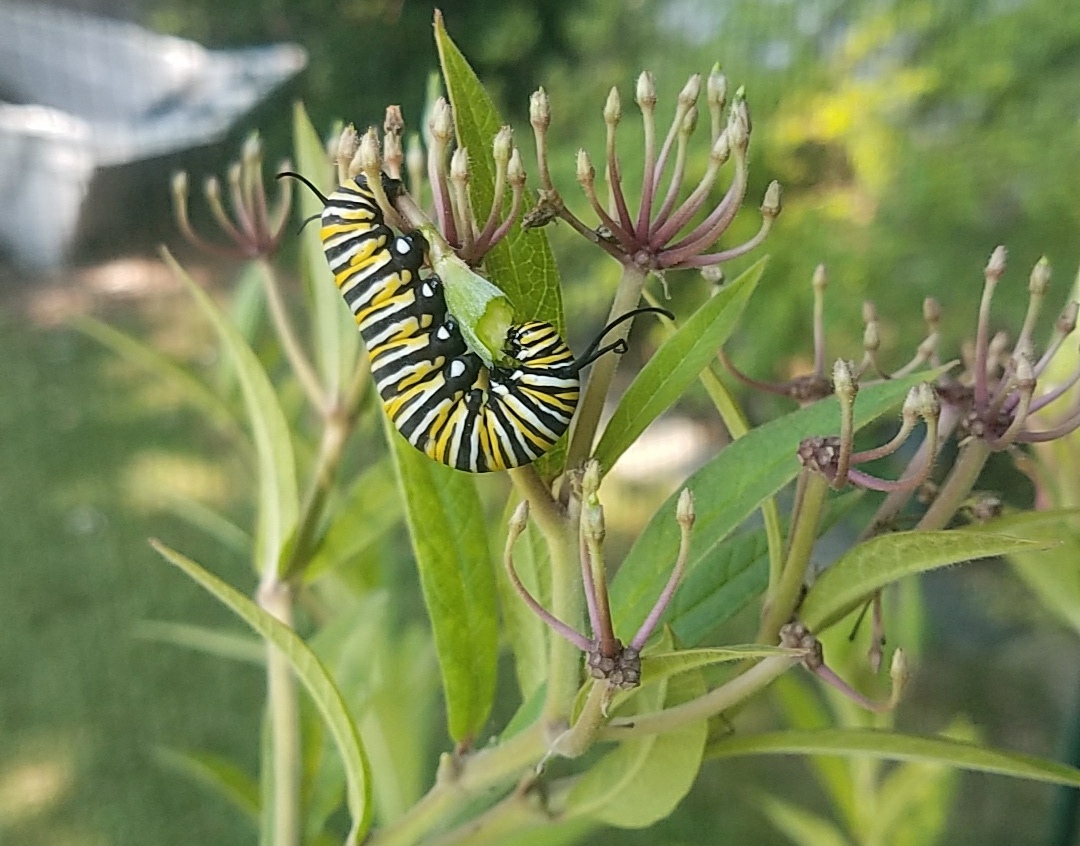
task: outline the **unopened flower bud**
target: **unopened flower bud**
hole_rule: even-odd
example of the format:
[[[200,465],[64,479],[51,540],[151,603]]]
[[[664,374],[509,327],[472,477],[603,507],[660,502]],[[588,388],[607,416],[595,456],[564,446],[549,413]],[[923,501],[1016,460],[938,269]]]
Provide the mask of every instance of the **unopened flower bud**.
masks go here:
[[[892,688],[890,700],[891,705],[895,706],[903,692],[910,678],[910,669],[906,654],[901,648],[897,648],[893,654],[890,667],[890,677]]]
[[[450,106],[444,97],[439,97],[433,106],[429,124],[433,138],[447,146],[453,137],[453,119]]]
[[[636,102],[643,111],[651,110],[655,106],[657,99],[655,84],[655,80],[652,73],[648,71],[642,71],[638,78],[636,88]]]
[[[710,158],[716,162],[717,166],[721,166],[728,160],[731,150],[728,131],[726,130],[719,135],[710,152]]]
[[[877,321],[870,321],[865,326],[863,340],[863,348],[870,352],[876,352],[880,347],[880,336]]]
[[[410,174],[417,174],[422,175],[425,167],[425,157],[419,134],[417,133],[411,133],[407,142],[406,159],[406,167]],[[410,186],[414,192],[419,189],[419,185]]]
[[[178,171],[173,174],[171,182],[172,192],[175,198],[185,200],[189,191],[189,181],[187,171]]]
[[[822,292],[827,288],[828,282],[826,268],[825,264],[819,264],[815,269],[812,279],[812,286],[815,291]]]
[[[744,152],[748,146],[749,138],[749,116],[744,102],[739,102],[732,106],[726,131],[732,148],[738,152]]]
[[[717,293],[726,281],[725,274],[722,265],[717,264],[704,267],[700,271],[702,276],[712,287],[713,293]]]
[[[925,382],[914,387],[918,394],[918,407],[919,415],[925,419],[929,419],[938,417],[940,413],[940,399],[937,392],[932,384]]]
[[[781,187],[779,181],[773,180],[769,184],[762,203],[761,210],[762,215],[768,218],[775,218],[780,214],[782,206],[781,203]]]
[[[1000,279],[1006,270],[1007,252],[1004,246],[997,246],[993,252],[984,271],[987,278],[996,281]]]
[[[503,126],[496,135],[493,142],[493,158],[497,164],[505,166],[508,162],[511,154],[512,146],[512,129],[508,126]]]
[[[379,144],[375,129],[372,127],[364,134],[360,140],[358,148],[349,169],[350,175],[358,173],[371,174],[377,173],[381,167]]]
[[[726,103],[728,88],[728,84],[726,76],[721,72],[719,64],[715,64],[709,74],[706,86],[708,104],[716,106],[722,109]]]
[[[450,173],[451,180],[457,182],[467,183],[469,178],[469,165],[468,152],[466,148],[458,148],[453,153],[451,158]]]
[[[400,135],[404,127],[404,120],[402,114],[400,105],[391,105],[386,108],[383,128],[386,135]]]
[[[688,488],[684,488],[680,494],[677,504],[676,514],[678,523],[683,527],[688,529],[692,527],[696,518],[694,506],[694,498],[692,493]]]
[[[610,91],[604,107],[603,114],[605,122],[610,125],[617,125],[621,118],[621,103],[618,91],[616,87],[612,87]]]
[[[359,142],[358,133],[353,125],[350,124],[344,127],[337,140],[337,148],[333,157],[339,162],[347,164],[352,161],[357,151]]]
[[[603,507],[594,496],[591,502],[587,499],[582,505],[581,514],[581,525],[587,538],[597,544],[602,543],[606,535],[606,528]]]
[[[940,321],[941,315],[941,308],[939,303],[934,297],[928,297],[924,300],[923,307],[923,317],[925,322],[932,328],[936,328]]]
[[[902,417],[905,422],[913,422],[917,417],[921,416],[922,402],[922,397],[920,391],[920,386],[917,385],[910,388],[905,398],[902,408]]]
[[[511,186],[524,185],[526,179],[526,175],[519,150],[514,148],[511,154],[507,170],[507,177]]]
[[[688,136],[692,134],[696,128],[698,117],[698,108],[692,104],[688,109],[681,122],[679,128],[679,132],[684,136]]]
[[[1031,273],[1029,280],[1029,290],[1032,295],[1042,295],[1046,293],[1049,283],[1051,272],[1051,268],[1049,263],[1045,256],[1036,263]]]
[[[578,150],[576,161],[576,177],[578,182],[583,185],[587,185],[593,183],[595,178],[595,170],[591,163],[591,160],[586,150],[583,148]]]
[[[835,363],[833,369],[833,380],[834,390],[838,397],[852,399],[856,395],[858,388],[855,366],[850,360],[838,359]]]
[[[551,118],[550,103],[549,98],[544,88],[540,86],[530,97],[530,105],[529,110],[530,118],[530,122],[534,129],[541,131],[545,130],[549,127]]]
[[[221,188],[219,180],[214,176],[209,176],[204,183],[204,192],[206,197],[212,202],[220,199],[221,195]]]
[[[511,537],[515,537],[521,534],[524,530],[528,521],[529,511],[529,504],[528,500],[523,500],[517,507],[510,518],[509,525],[509,530]]]
[[[1056,323],[1056,330],[1065,335],[1069,334],[1076,328],[1078,315],[1078,310],[1080,310],[1080,305],[1075,301],[1070,301],[1063,310]]]
[[[262,152],[261,141],[257,132],[253,132],[247,138],[243,144],[241,154],[241,159],[244,164],[249,164],[258,160],[261,156]]]
[[[998,331],[991,339],[988,345],[988,361],[995,361],[999,358],[1008,346],[1009,342],[1009,335],[1004,331]]]
[[[701,83],[701,78],[700,74],[693,74],[688,80],[681,91],[678,98],[679,103],[686,107],[692,106],[696,103],[700,93]]]

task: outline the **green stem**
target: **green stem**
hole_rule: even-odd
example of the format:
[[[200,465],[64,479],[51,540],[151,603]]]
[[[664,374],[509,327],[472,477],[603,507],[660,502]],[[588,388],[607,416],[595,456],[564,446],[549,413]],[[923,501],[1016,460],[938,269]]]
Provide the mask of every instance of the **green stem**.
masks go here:
[[[640,716],[629,717],[614,721],[598,732],[597,739],[601,741],[621,741],[669,732],[684,726],[716,715],[738,704],[766,686],[793,666],[803,660],[801,655],[783,655],[765,658],[743,673],[704,695],[672,708]]]
[[[435,784],[427,794],[403,816],[369,837],[364,846],[411,846],[423,838],[445,818],[465,807],[490,790],[520,775],[544,755],[547,743],[541,724],[535,724],[508,740],[488,749],[484,749],[456,762],[445,757]]]
[[[322,413],[327,413],[327,398],[316,373],[303,350],[288,315],[288,311],[277,280],[276,272],[271,262],[263,257],[256,261],[261,273],[271,319],[285,355],[305,394],[312,405]]]
[[[583,614],[583,596],[580,584],[580,567],[574,562],[577,551],[576,521],[570,520],[565,510],[553,499],[549,490],[531,464],[509,471],[513,482],[520,495],[529,501],[531,515],[535,518],[548,547],[551,570],[551,606],[548,610],[559,620],[580,631]],[[543,712],[543,722],[553,736],[564,731],[580,680],[581,654],[575,646],[560,637],[550,637],[546,700]]]
[[[567,758],[578,758],[591,748],[600,730],[606,721],[605,708],[611,694],[611,689],[607,682],[602,680],[595,680],[580,714],[573,727],[560,736],[552,743],[551,754]]]
[[[799,492],[793,510],[789,547],[783,569],[775,590],[768,595],[756,643],[775,643],[781,627],[789,621],[798,604],[815,542],[822,510],[830,489],[829,480],[820,473],[804,470],[800,478]]]
[[[978,438],[971,438],[962,446],[958,457],[931,505],[917,525],[917,530],[932,531],[944,529],[969,496],[991,453],[991,449],[985,440]]]
[[[572,470],[581,467],[591,452],[599,422],[619,358],[615,355],[606,355],[593,364],[576,415],[568,446],[566,468]],[[608,322],[635,308],[639,304],[648,272],[634,263],[624,264],[622,276],[609,313]],[[613,341],[627,338],[633,321],[627,321],[613,331],[609,337]]]
[[[268,643],[267,666],[268,704],[271,740],[273,775],[273,828],[271,839],[272,846],[300,846],[301,758],[300,721],[296,680],[288,659],[276,646]],[[268,574],[260,585],[257,595],[258,604],[281,622],[293,628],[293,591],[290,585],[277,580],[273,574]]]

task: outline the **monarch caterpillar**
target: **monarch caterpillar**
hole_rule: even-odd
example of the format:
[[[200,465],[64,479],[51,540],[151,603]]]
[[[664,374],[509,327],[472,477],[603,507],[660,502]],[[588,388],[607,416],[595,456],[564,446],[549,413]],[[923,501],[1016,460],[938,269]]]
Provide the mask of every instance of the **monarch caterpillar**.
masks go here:
[[[510,363],[487,366],[468,346],[447,306],[438,275],[419,276],[428,244],[418,232],[397,236],[386,223],[364,175],[350,179],[326,197],[300,173],[284,172],[277,177],[293,177],[305,183],[323,202],[320,237],[337,286],[354,315],[369,355],[373,377],[389,420],[408,442],[434,460],[459,470],[478,473],[508,469],[532,462],[548,451],[568,428],[579,399],[579,372],[607,352],[626,352],[623,339],[601,347],[602,338],[615,326],[641,312],[664,310],[644,307],[624,314],[607,326],[577,359],[551,324],[533,320],[509,328],[503,350]],[[401,183],[384,176],[384,187],[389,198],[401,190]]]

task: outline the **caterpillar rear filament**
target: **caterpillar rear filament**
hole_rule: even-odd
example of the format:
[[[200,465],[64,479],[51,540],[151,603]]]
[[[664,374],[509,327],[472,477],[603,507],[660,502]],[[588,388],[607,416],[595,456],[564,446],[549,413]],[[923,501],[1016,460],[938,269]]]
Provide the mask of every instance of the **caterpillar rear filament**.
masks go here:
[[[394,427],[414,446],[440,463],[468,472],[504,470],[532,462],[548,451],[568,428],[579,399],[579,372],[602,354],[627,349],[624,340],[601,346],[604,335],[618,324],[644,311],[663,311],[646,307],[624,314],[607,326],[577,359],[550,323],[532,321],[510,327],[503,350],[510,364],[487,367],[476,353],[469,350],[455,321],[448,312],[440,278],[434,274],[421,278],[427,243],[419,233],[397,235],[387,225],[364,176],[347,181],[326,197],[299,173],[279,173],[302,181],[323,200],[320,237],[336,284],[353,313],[370,356],[372,373],[386,412]],[[391,197],[402,188],[399,182],[384,177],[385,192]]]

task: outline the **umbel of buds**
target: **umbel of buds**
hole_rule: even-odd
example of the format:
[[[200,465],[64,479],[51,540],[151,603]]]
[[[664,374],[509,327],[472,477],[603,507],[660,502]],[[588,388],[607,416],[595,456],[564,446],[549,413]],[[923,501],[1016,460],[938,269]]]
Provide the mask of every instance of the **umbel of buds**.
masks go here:
[[[632,639],[625,645],[614,635],[610,612],[602,544],[606,532],[602,507],[597,496],[600,478],[599,463],[590,460],[580,478],[581,498],[581,556],[582,578],[592,637],[586,636],[552,615],[535,600],[521,582],[514,567],[512,552],[514,543],[525,529],[528,518],[528,501],[522,502],[511,518],[504,559],[509,578],[524,602],[554,631],[584,652],[589,675],[605,682],[613,689],[628,689],[638,686],[641,676],[641,651],[653,633],[672,598],[684,573],[689,553],[691,532],[695,519],[693,497],[689,490],[682,490],[676,509],[676,519],[680,528],[680,547],[675,566],[663,591]]]
[[[672,121],[662,141],[657,136],[655,115],[657,99],[653,75],[646,70],[638,78],[635,97],[644,127],[643,175],[636,211],[631,210],[617,151],[616,131],[623,115],[618,89],[612,88],[602,113],[608,131],[603,166],[607,190],[606,201],[601,202],[596,185],[596,170],[587,151],[578,151],[576,177],[599,223],[591,228],[566,207],[550,176],[546,138],[552,115],[548,94],[541,88],[531,96],[530,119],[535,138],[541,186],[539,205],[526,216],[525,225],[540,225],[558,217],[625,264],[635,264],[648,271],[715,266],[748,253],[764,240],[781,210],[779,183],[770,183],[761,206],[762,223],[757,234],[746,242],[724,249],[711,251],[733,221],[746,195],[748,172],[748,152],[751,130],[749,111],[742,91],[737,91],[724,119],[728,82],[716,66],[706,81],[706,101],[710,116],[710,153],[705,173],[693,186],[685,184],[688,146],[698,122],[698,104],[702,88],[700,74],[691,76],[679,95]],[[721,170],[730,159],[735,163],[731,185],[718,203],[709,202]]]
[[[290,180],[279,181],[277,201],[270,207],[262,179],[262,149],[258,136],[253,134],[243,145],[241,159],[230,167],[227,174],[228,205],[232,213],[231,218],[222,195],[222,187],[216,177],[209,177],[204,184],[204,193],[215,221],[229,244],[204,240],[192,227],[188,212],[189,175],[182,171],[175,174],[172,181],[172,192],[174,211],[181,233],[195,246],[209,253],[233,258],[248,259],[272,255],[280,244],[288,224],[292,198],[292,184]],[[292,170],[287,160],[279,165],[278,171]]]

